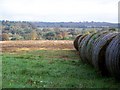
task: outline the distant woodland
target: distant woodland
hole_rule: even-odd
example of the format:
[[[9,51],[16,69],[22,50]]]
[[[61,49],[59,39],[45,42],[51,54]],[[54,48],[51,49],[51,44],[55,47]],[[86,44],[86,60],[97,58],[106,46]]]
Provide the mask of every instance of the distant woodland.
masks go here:
[[[2,20],[4,21],[0,21],[0,39],[1,41],[14,40],[71,40],[75,39],[75,37],[79,34],[91,33],[95,32],[99,30],[118,30],[118,26],[117,24],[102,22],[86,22],[88,21],[84,22],[35,22],[19,21],[8,21]]]

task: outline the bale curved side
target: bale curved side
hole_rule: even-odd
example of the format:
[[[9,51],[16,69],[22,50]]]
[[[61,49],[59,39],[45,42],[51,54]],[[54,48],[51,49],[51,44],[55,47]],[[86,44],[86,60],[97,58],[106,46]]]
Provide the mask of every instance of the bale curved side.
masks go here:
[[[120,34],[118,34],[110,43],[106,50],[106,58],[105,56],[106,60],[106,66],[108,70],[111,74],[111,75],[117,77],[115,78],[120,79]]]
[[[86,56],[86,53],[87,45],[91,37],[95,34],[97,33],[93,33],[91,34],[86,36],[81,42],[81,46],[80,53],[82,61],[87,62],[85,63],[90,63]]]
[[[118,33],[110,33],[106,35],[97,42],[94,44],[94,46],[92,56],[92,62],[94,67],[100,70],[102,75],[108,75],[109,74],[105,64],[105,55],[106,49],[109,44],[112,40],[117,34]]]
[[[78,39],[78,50],[80,53],[81,46],[80,48],[81,42],[88,34],[86,34],[82,36]]]
[[[79,38],[83,35],[78,35],[75,39],[73,43],[76,50],[78,51],[78,42]]]
[[[87,45],[86,54],[86,56],[92,66],[92,54],[95,41],[101,38],[107,34],[109,33],[105,31],[103,32],[98,32],[93,35],[90,39]]]

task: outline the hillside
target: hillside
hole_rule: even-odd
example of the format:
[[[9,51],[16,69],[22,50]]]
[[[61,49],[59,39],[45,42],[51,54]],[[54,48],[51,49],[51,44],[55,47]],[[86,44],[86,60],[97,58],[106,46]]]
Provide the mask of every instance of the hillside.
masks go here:
[[[102,22],[92,22],[94,21],[90,22],[86,21],[87,22],[31,22],[31,24],[35,25],[37,27],[48,27],[46,28],[55,27],[68,28],[94,28],[92,27],[96,28],[105,27],[110,27],[114,28],[118,27],[118,24],[116,23]]]

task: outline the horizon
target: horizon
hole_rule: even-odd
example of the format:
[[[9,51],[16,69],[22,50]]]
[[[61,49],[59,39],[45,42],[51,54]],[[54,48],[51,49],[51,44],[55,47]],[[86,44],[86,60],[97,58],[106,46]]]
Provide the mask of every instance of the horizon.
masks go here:
[[[27,20],[29,21],[25,20],[27,21],[23,20],[0,20],[0,21],[4,21],[17,22],[37,22],[50,23],[80,23],[81,22],[81,23],[85,22],[92,23],[90,22],[103,23],[107,23],[118,24],[118,22],[110,22],[100,21],[75,21],[77,22],[73,21],[31,21]]]
[[[15,21],[20,21],[45,22],[82,22],[87,21],[89,22],[93,21],[98,22],[103,22],[118,23],[118,4],[119,0],[100,0],[102,1],[94,0],[60,0],[62,1],[54,0],[17,0],[1,0],[0,3],[0,17],[2,20]]]

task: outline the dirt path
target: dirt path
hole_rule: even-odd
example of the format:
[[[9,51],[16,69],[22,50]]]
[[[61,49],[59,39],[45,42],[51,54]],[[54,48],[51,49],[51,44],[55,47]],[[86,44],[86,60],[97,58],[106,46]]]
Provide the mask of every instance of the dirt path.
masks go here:
[[[73,41],[69,40],[40,40],[36,41],[30,40],[26,40],[28,41],[0,41],[0,45],[2,45],[2,51],[5,52],[22,51],[29,50],[74,50]]]

